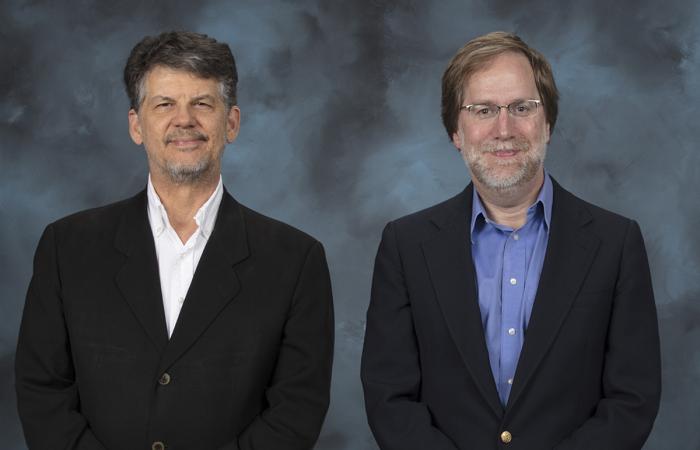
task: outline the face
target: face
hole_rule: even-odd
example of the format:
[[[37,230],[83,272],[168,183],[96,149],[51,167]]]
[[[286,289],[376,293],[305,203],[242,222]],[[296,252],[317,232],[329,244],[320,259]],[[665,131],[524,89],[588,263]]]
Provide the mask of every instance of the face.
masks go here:
[[[143,100],[138,110],[129,110],[129,129],[132,140],[138,145],[143,144],[147,154],[151,176],[156,179],[176,184],[193,183],[210,176],[218,176],[225,144],[234,141],[238,134],[240,122],[240,110],[235,106],[228,110],[220,93],[218,80],[201,78],[186,71],[156,66],[145,75]]]
[[[480,120],[473,117],[464,109],[460,112],[457,132],[453,134],[453,143],[460,151],[469,169],[475,186],[495,190],[509,190],[527,186],[543,176],[543,164],[549,139],[549,128],[541,103],[535,115],[527,117],[513,117],[503,107],[496,118]],[[463,105],[492,103],[498,105],[506,105],[518,100],[540,99],[536,86],[532,69],[526,57],[520,53],[508,52],[497,56],[484,69],[473,74],[465,84]]]

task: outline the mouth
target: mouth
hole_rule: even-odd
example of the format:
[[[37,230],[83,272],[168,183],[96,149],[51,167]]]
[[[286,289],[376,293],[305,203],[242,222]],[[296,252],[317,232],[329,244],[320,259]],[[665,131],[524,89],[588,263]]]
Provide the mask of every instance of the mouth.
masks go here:
[[[197,134],[192,134],[176,136],[168,136],[165,141],[166,145],[171,145],[176,148],[180,150],[191,150],[197,147],[208,140],[206,135],[199,133],[195,133]]]
[[[509,158],[514,156],[518,154],[520,151],[519,149],[498,149],[500,150],[495,150],[487,152],[487,153],[492,155],[498,158]]]
[[[206,141],[203,139],[174,139],[168,141],[168,144],[181,149],[186,149],[195,147]]]

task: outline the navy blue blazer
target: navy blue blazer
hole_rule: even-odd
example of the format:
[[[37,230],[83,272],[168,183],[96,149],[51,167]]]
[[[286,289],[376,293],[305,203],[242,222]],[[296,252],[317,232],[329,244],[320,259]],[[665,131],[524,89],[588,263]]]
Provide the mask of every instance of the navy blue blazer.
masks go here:
[[[649,434],[658,409],[660,393],[660,363],[657,319],[646,253],[638,224],[578,199],[555,182],[550,236],[537,293],[508,403],[502,407],[491,372],[479,309],[469,235],[469,223],[472,207],[472,184],[454,198],[386,225],[376,258],[361,370],[368,421],[382,450],[496,450],[639,450]]]

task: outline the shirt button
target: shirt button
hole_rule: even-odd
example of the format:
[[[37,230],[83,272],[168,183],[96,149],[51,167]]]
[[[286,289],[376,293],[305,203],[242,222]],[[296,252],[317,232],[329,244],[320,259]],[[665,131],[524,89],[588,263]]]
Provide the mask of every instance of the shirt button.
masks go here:
[[[169,384],[171,380],[171,376],[166,372],[162,374],[158,381],[158,382],[161,386],[165,386]]]
[[[507,383],[510,385],[514,384],[513,383],[513,378],[511,378],[507,380]]]
[[[179,303],[182,304],[183,304],[184,300],[184,297],[179,297],[178,300]]]
[[[519,235],[517,234],[513,234],[513,239],[517,241],[518,239],[519,241]]]
[[[516,278],[512,278],[509,280],[511,285],[516,285],[517,283],[517,282]]]
[[[500,436],[501,441],[506,444],[510,443],[512,441],[512,437],[511,433],[507,431],[503,431]]]
[[[510,328],[509,330],[508,328],[508,333],[510,336],[514,336],[516,334],[516,330],[514,328]]]
[[[164,443],[160,441],[155,441],[157,442],[153,442],[152,446],[152,450],[165,450],[165,445]]]

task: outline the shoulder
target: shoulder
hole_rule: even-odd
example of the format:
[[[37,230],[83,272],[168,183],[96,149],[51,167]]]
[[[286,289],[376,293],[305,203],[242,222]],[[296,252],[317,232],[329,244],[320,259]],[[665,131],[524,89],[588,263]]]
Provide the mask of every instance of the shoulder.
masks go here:
[[[446,215],[457,212],[456,210],[459,202],[458,198],[462,197],[461,193],[451,198],[426,208],[398,218],[392,221],[395,224],[402,227],[407,226],[420,226],[427,223],[432,223],[436,220],[439,220]]]
[[[141,191],[133,197],[102,206],[88,209],[71,214],[60,219],[50,224],[47,228],[51,228],[59,235],[79,235],[85,237],[91,236],[97,234],[101,235],[107,233],[113,236],[113,231],[117,228],[123,217],[142,208],[145,217],[146,211],[146,202],[145,191]]]
[[[436,233],[442,229],[457,226],[466,228],[471,215],[472,193],[472,185],[470,184],[461,192],[446,200],[426,208],[390,221],[385,227],[383,238],[386,238],[388,233],[393,234],[398,241],[408,244],[412,243],[416,244],[431,239]]]
[[[558,183],[554,182],[554,207],[570,211],[574,211],[578,210],[578,214],[583,218],[590,218],[597,226],[610,227],[621,227],[626,228],[632,220],[628,217],[594,204],[575,195],[562,187]]]
[[[242,214],[248,228],[248,232],[267,239],[275,239],[290,240],[311,243],[319,242],[315,238],[303,231],[291,225],[258,212],[244,205],[240,205]]]
[[[630,218],[582,199],[554,182],[554,190],[553,217],[558,216],[559,221],[564,222],[575,221],[584,224],[585,228],[603,241],[621,242],[631,228],[638,228],[636,222]],[[553,219],[552,227],[558,227],[557,221]]]
[[[67,257],[74,266],[77,258],[91,261],[107,259],[113,252],[116,233],[123,218],[141,210],[144,220],[146,220],[145,201],[145,194],[143,190],[142,192],[128,199],[102,206],[88,209],[71,214],[55,221],[46,226],[39,241],[36,253],[36,257],[44,257],[50,254],[55,254],[61,260]]]
[[[299,257],[305,257],[312,249],[317,248],[323,252],[323,246],[318,240],[307,233],[289,224],[263,214],[251,208],[233,200],[237,206],[244,224],[248,244],[252,252],[259,255],[267,255],[271,257],[285,259],[290,258],[294,260]]]

